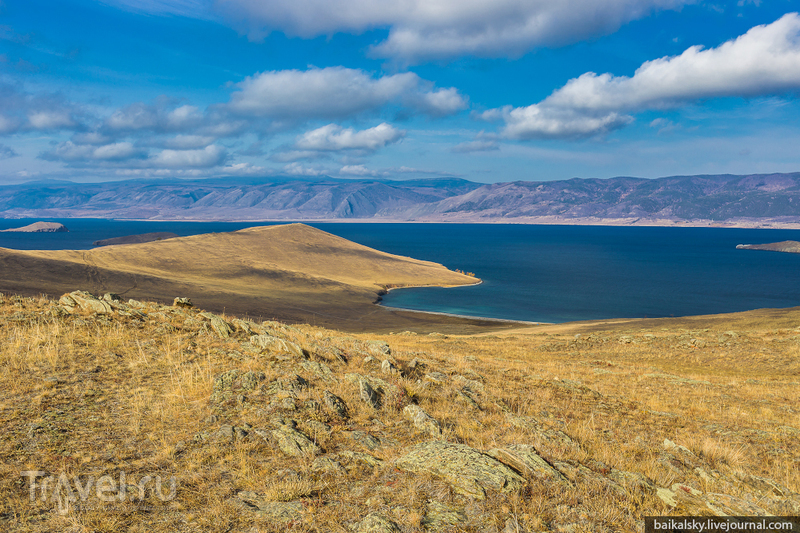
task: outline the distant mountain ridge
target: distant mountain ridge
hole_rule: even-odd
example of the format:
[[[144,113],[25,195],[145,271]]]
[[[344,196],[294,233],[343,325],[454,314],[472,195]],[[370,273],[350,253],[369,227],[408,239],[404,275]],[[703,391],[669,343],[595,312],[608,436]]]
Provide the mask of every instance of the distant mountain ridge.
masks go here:
[[[47,182],[0,187],[0,216],[7,218],[40,217],[83,217],[176,220],[337,220],[494,222],[657,224],[679,224],[703,221],[709,224],[760,225],[767,224],[800,225],[800,173],[777,174],[677,176],[653,179],[627,177],[533,182],[520,181],[490,184],[481,184],[453,178],[401,181],[379,180],[296,179],[292,178],[137,181],[85,184]]]

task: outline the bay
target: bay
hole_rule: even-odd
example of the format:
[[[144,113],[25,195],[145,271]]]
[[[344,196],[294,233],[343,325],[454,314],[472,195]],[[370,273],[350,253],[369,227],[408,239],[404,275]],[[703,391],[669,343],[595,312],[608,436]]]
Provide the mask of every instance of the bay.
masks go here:
[[[634,318],[726,313],[766,307],[780,308],[800,305],[800,254],[737,250],[736,244],[800,240],[800,231],[715,228],[552,226],[501,224],[460,224],[308,223],[317,228],[383,251],[442,263],[450,268],[473,272],[483,281],[480,285],[455,288],[414,288],[394,290],[385,296],[382,304],[401,308],[508,319],[549,322],[627,317]],[[90,249],[95,240],[166,230],[182,236],[202,233],[231,231],[265,223],[127,221],[82,219],[56,219],[70,228],[70,233],[0,233],[0,246],[19,249]],[[26,225],[36,220],[0,220],[0,229]]]

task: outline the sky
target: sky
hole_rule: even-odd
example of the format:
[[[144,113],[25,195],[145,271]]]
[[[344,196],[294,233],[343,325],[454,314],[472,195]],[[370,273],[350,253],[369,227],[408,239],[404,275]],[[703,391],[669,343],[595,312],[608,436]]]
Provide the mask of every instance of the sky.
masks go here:
[[[651,178],[674,175],[800,172],[800,0],[391,0],[0,0],[0,185],[47,179],[89,182],[131,179],[299,176],[309,177],[405,179],[455,177],[483,183],[633,176]]]

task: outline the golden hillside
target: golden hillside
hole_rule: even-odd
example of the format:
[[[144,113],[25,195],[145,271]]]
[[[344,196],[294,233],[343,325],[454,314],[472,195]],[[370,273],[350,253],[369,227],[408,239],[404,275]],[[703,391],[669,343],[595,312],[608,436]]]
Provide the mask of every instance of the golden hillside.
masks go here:
[[[77,288],[96,293],[114,292],[126,297],[152,299],[164,302],[178,296],[189,297],[199,306],[214,311],[324,325],[351,330],[362,330],[377,327],[407,329],[426,322],[415,314],[389,310],[372,305],[384,288],[427,285],[452,286],[473,284],[479,280],[451,271],[439,264],[383,253],[302,224],[290,224],[251,228],[229,233],[208,234],[147,243],[104,247],[86,251],[27,251],[0,249],[0,290],[29,295],[48,294],[57,296]],[[449,322],[455,327],[473,325],[477,321],[439,318],[439,322]]]
[[[0,530],[15,532],[320,532],[395,533],[642,532],[645,515],[800,515],[800,309],[709,317],[534,327],[486,336],[450,336],[439,334],[347,335],[313,326],[244,320],[199,311],[75,292],[57,302],[43,298],[0,297],[0,511]]]

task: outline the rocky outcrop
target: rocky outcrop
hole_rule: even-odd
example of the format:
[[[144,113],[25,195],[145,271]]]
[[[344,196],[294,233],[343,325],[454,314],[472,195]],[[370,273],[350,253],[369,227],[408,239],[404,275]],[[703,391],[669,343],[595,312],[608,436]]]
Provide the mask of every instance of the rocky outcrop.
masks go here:
[[[360,522],[358,524],[356,528],[356,533],[400,533],[401,531],[397,524],[385,517],[377,513],[371,513]]]
[[[403,411],[404,416],[411,421],[416,428],[421,430],[433,437],[437,437],[441,436],[442,432],[439,422],[425,412],[422,408],[414,404],[412,404],[405,407]]]
[[[437,441],[430,441],[415,446],[394,463],[398,469],[410,472],[427,472],[442,478],[458,493],[476,499],[485,499],[487,490],[498,492],[510,492],[518,490],[524,485],[525,480],[511,469],[495,459],[466,445]]]
[[[518,472],[525,477],[531,479],[531,478],[542,479],[568,484],[566,478],[554,468],[543,458],[538,453],[532,445],[517,444],[501,448],[493,448],[488,451],[487,454]]]

